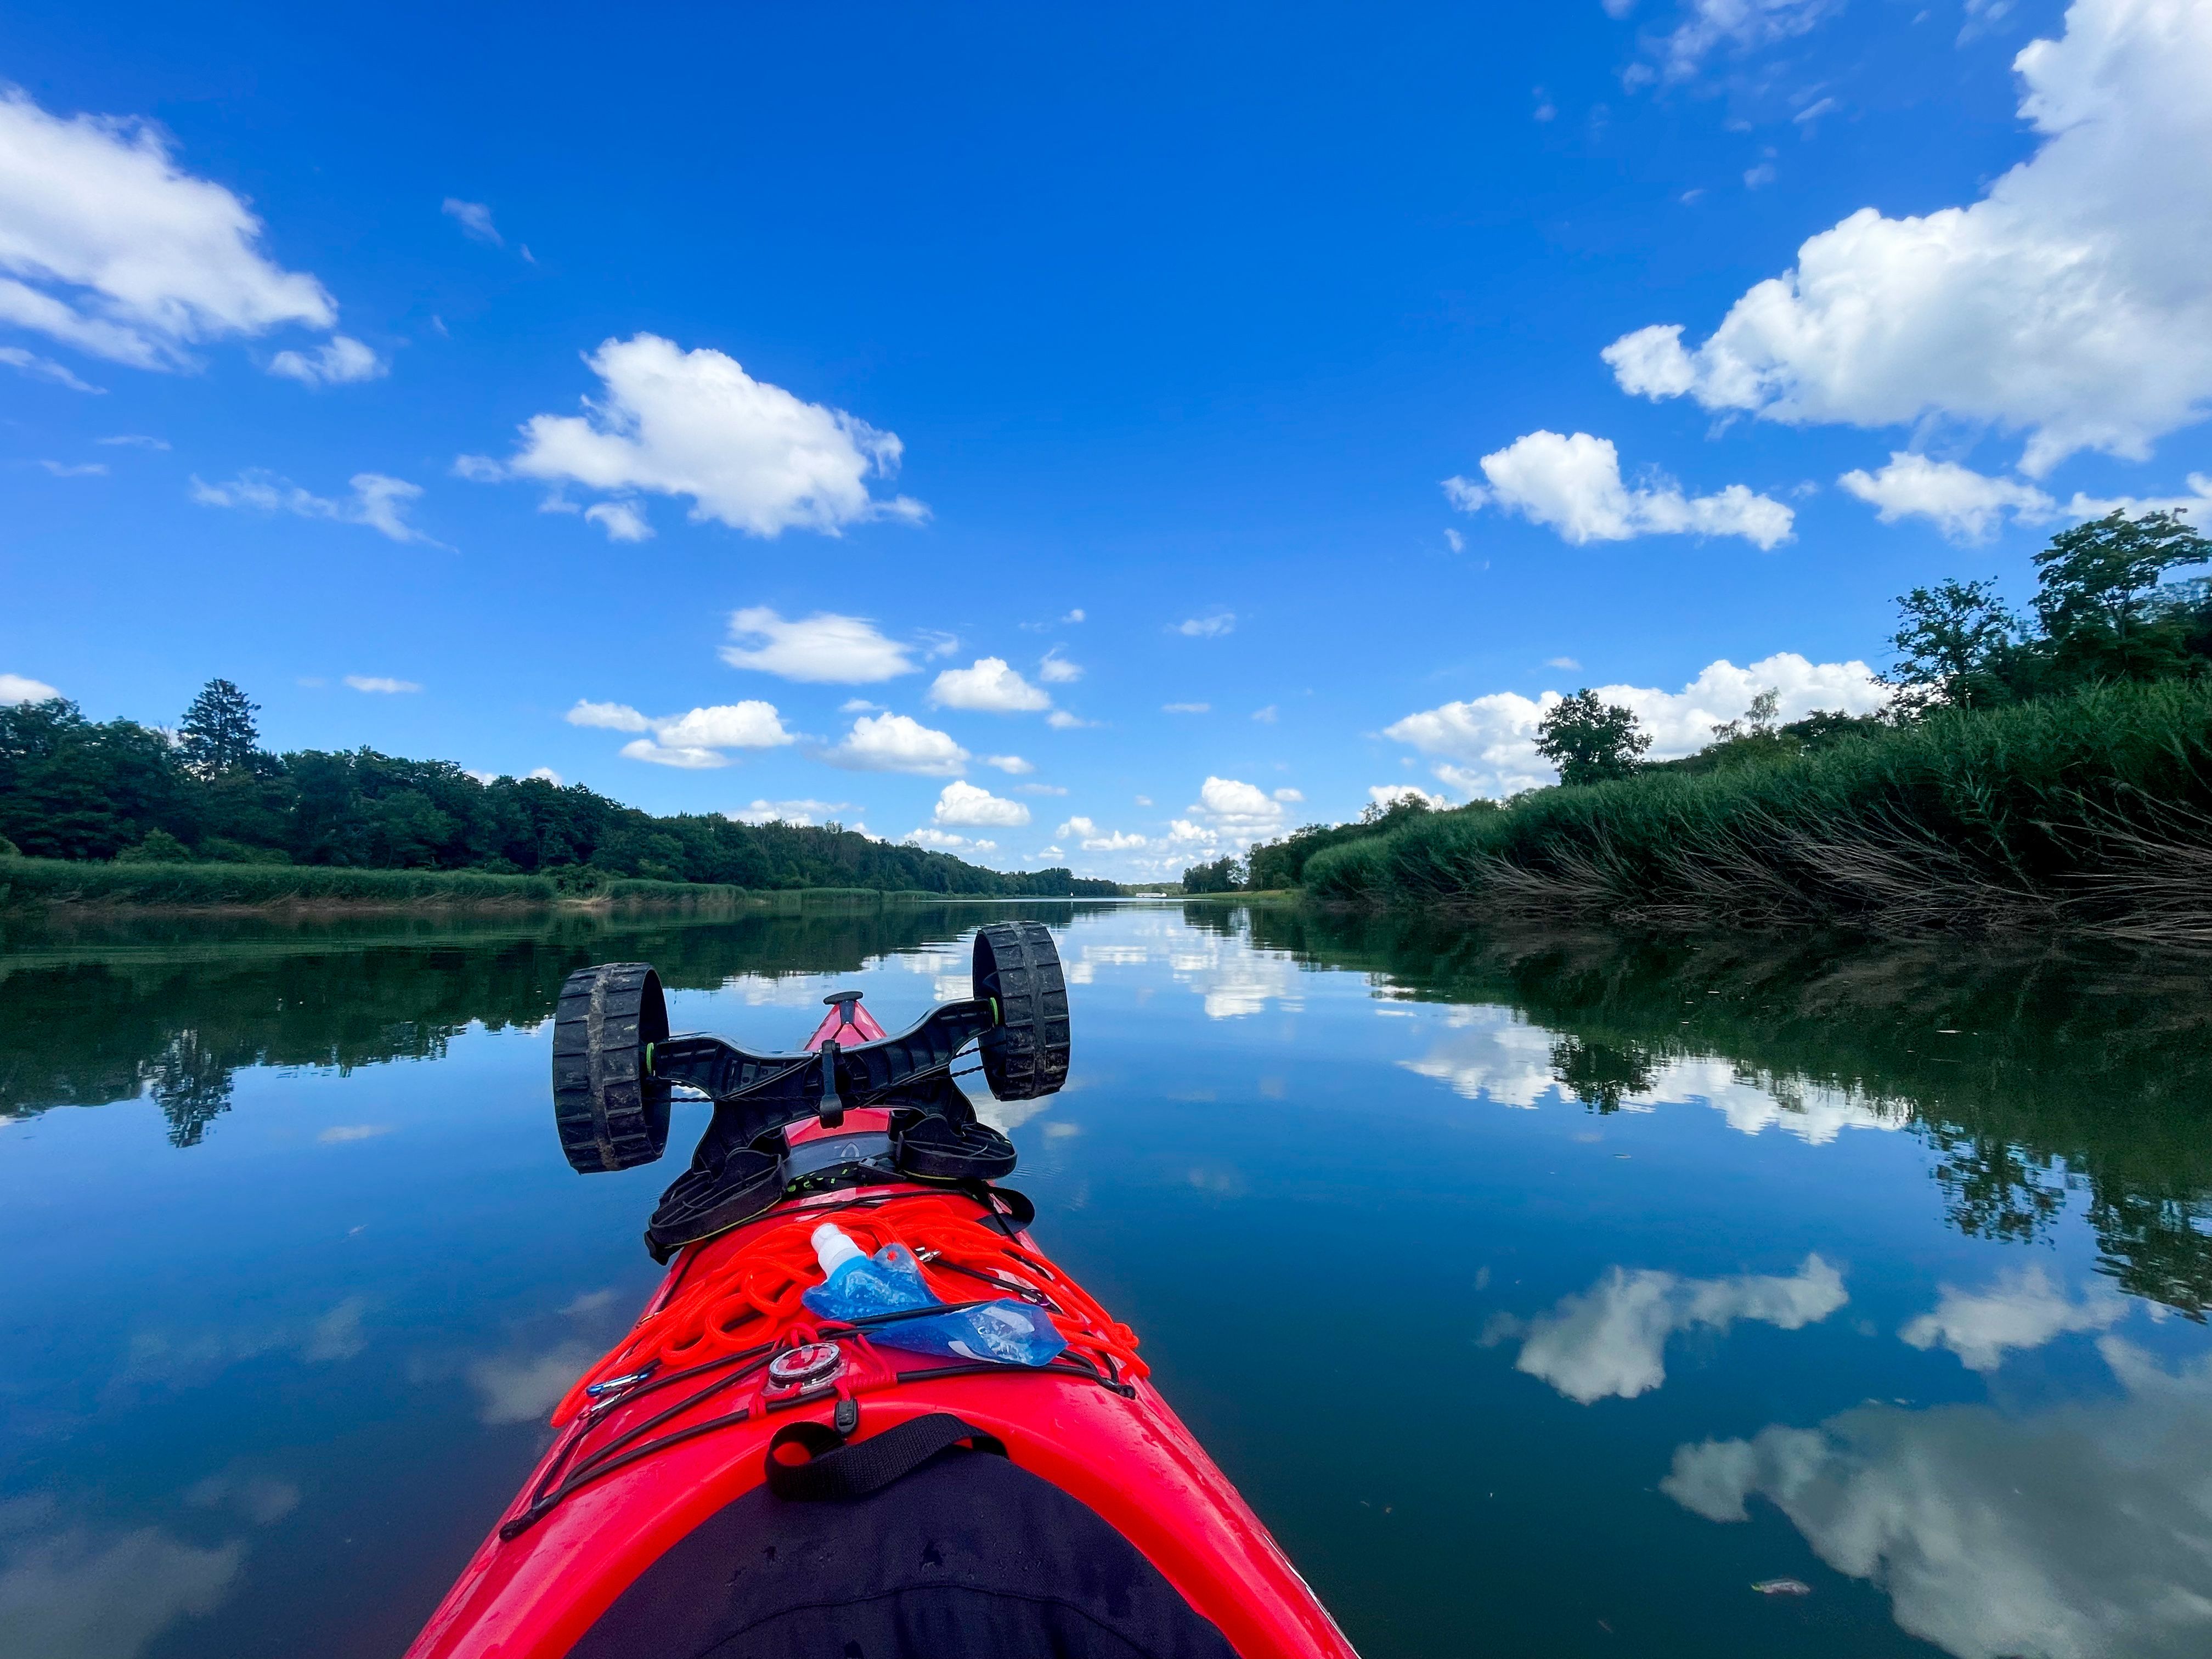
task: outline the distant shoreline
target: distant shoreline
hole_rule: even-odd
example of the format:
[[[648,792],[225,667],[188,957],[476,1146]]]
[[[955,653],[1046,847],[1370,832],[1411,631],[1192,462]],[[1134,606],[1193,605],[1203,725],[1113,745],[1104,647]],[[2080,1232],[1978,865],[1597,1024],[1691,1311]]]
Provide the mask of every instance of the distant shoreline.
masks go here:
[[[13,858],[0,860],[0,913],[52,912],[209,916],[282,915],[336,915],[435,911],[586,913],[645,910],[693,914],[914,902],[994,902],[994,896],[835,887],[753,890],[726,884],[614,878],[585,890],[544,876],[272,865],[120,863]]]

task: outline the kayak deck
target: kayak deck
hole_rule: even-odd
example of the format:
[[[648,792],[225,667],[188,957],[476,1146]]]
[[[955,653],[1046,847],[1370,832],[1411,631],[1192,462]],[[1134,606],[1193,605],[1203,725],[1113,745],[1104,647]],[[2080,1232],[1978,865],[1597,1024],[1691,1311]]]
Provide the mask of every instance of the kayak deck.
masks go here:
[[[1036,1248],[1004,1195],[978,1183],[957,1188],[898,1182],[789,1200],[750,1224],[683,1249],[640,1322],[574,1388],[555,1413],[556,1441],[410,1651],[410,1659],[483,1655],[538,1659],[617,1648],[585,1639],[618,1602],[634,1624],[641,1600],[659,1595],[687,1538],[695,1556],[713,1540],[768,1535],[790,1510],[765,1492],[770,1440],[790,1424],[807,1421],[857,1449],[889,1431],[942,1413],[1002,1444],[1012,1468],[1050,1486],[1055,1496],[1031,1491],[1010,1473],[939,1467],[997,1462],[967,1452],[937,1459],[908,1479],[944,1486],[948,1504],[963,1482],[1007,1515],[1073,1499],[1068,1528],[1103,1522],[1242,1659],[1317,1656],[1350,1659],[1352,1650],[1250,1510],[1146,1379],[1134,1339]],[[908,1352],[872,1341],[864,1328],[820,1321],[799,1299],[820,1276],[803,1241],[822,1220],[834,1220],[867,1250],[893,1241],[911,1249],[933,1290],[948,1304],[1011,1295],[1046,1310],[1070,1346],[1051,1366],[1025,1369]],[[854,1111],[845,1133],[866,1133],[870,1113]],[[835,1366],[825,1372],[812,1348],[835,1344]],[[870,1553],[848,1576],[863,1579],[877,1563]]]

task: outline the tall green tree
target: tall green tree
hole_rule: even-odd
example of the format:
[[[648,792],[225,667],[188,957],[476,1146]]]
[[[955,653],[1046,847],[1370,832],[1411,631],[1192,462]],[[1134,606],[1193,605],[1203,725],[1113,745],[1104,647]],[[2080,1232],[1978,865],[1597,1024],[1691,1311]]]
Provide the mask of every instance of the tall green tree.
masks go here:
[[[1631,776],[1652,741],[1628,708],[1601,702],[1595,691],[1585,687],[1556,705],[1540,721],[1534,746],[1539,753],[1559,768],[1562,783],[1571,787],[1593,784]]]
[[[1222,893],[1240,890],[1244,887],[1244,871],[1234,855],[1224,855],[1221,859],[1186,868],[1182,877],[1183,891],[1187,894]]]
[[[1905,692],[1910,702],[1984,708],[2013,700],[2012,676],[2021,622],[1996,596],[1994,580],[1963,583],[1948,578],[1933,587],[1916,587],[1898,599],[1900,624],[1890,641],[1898,659],[1884,679]]]
[[[2119,510],[2061,533],[2034,558],[2040,575],[2035,608],[2060,672],[2069,678],[2150,679],[2182,670],[2190,619],[2187,597],[2163,585],[2169,572],[2212,560],[2212,545],[2175,512],[2152,512],[2135,518]]]
[[[193,775],[204,779],[249,768],[258,749],[259,734],[253,717],[260,709],[234,684],[224,678],[213,678],[203,687],[184,714],[179,729],[179,749],[184,765]]]

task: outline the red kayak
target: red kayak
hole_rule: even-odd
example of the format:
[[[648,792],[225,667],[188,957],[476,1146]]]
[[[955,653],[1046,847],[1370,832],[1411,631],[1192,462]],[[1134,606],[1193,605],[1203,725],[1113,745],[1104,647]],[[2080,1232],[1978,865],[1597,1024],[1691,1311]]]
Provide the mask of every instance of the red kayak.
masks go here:
[[[660,1155],[675,1089],[704,1092],[716,1109],[690,1167],[664,1195],[646,1243],[670,1270],[641,1318],[555,1410],[553,1445],[409,1651],[411,1659],[1354,1659],[1352,1648],[1258,1520],[1149,1382],[1136,1340],[1036,1246],[1027,1200],[994,1183],[1014,1167],[1012,1143],[978,1119],[953,1079],[969,1052],[999,1098],[1036,1098],[1061,1085],[1068,1056],[1066,989],[1048,932],[1028,921],[979,932],[973,1000],[941,1005],[909,1031],[891,1037],[846,993],[801,1052],[757,1055],[714,1036],[670,1036],[659,979],[644,963],[581,969],[564,987],[554,1039],[555,1108],[565,1152],[579,1170],[625,1168]],[[905,1252],[946,1313],[1011,1303],[1041,1316],[1066,1346],[1043,1364],[891,1346],[896,1313],[830,1320],[801,1300],[824,1280],[812,1240],[827,1221],[866,1254]]]

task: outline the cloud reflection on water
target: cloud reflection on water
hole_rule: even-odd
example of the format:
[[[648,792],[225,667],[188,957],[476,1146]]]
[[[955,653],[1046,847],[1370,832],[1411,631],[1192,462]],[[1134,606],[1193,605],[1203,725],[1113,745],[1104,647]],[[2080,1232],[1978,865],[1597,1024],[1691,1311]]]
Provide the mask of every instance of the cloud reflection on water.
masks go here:
[[[1909,1121],[1903,1109],[1854,1091],[1752,1074],[1723,1058],[1702,1056],[1663,1060],[1640,1069],[1632,1083],[1608,1094],[1607,1109],[1644,1113],[1667,1103],[1702,1103],[1721,1112],[1732,1130],[1752,1135],[1775,1127],[1813,1146],[1830,1143],[1848,1128],[1899,1129]],[[1426,1055],[1397,1062],[1407,1070],[1444,1083],[1462,1097],[1517,1108],[1534,1108],[1554,1092],[1573,1093],[1562,1075],[1565,1039],[1506,1007],[1472,1005],[1454,1007],[1444,1021],[1449,1034],[1432,1043]]]
[[[1989,1290],[1968,1293],[1945,1283],[1936,1308],[1907,1323],[1899,1334],[1907,1344],[1923,1350],[1940,1346],[1955,1353],[1968,1369],[1984,1373],[1998,1369],[2007,1350],[2039,1348],[2063,1333],[2107,1330],[2128,1314],[2130,1304],[2101,1287],[2091,1287],[2077,1303],[2052,1284],[2039,1263],[2000,1274]]]
[[[1492,1342],[1518,1333],[1525,1335],[1516,1369],[1541,1378],[1564,1395],[1585,1405],[1607,1397],[1632,1398],[1659,1387],[1665,1382],[1664,1351],[1670,1336],[1700,1326],[1723,1334],[1740,1320],[1752,1320],[1790,1331],[1824,1320],[1849,1301],[1841,1273],[1816,1255],[1808,1255],[1793,1276],[1746,1275],[1710,1279],[1689,1279],[1659,1270],[1612,1267],[1587,1291],[1571,1294],[1522,1328],[1516,1322],[1498,1322],[1485,1339]]]
[[[1844,1413],[1814,1430],[1772,1425],[1749,1440],[1717,1440],[1679,1448],[1660,1489],[1686,1508],[1714,1522],[1745,1522],[1753,1496],[1775,1504],[1832,1569],[1886,1587],[1899,1626],[1964,1659],[2180,1659],[2212,1651],[2212,1356],[2168,1371],[2132,1343],[2106,1335],[2096,1346],[2123,1397],[2014,1418],[1978,1404],[1915,1411],[1875,1404]]]

